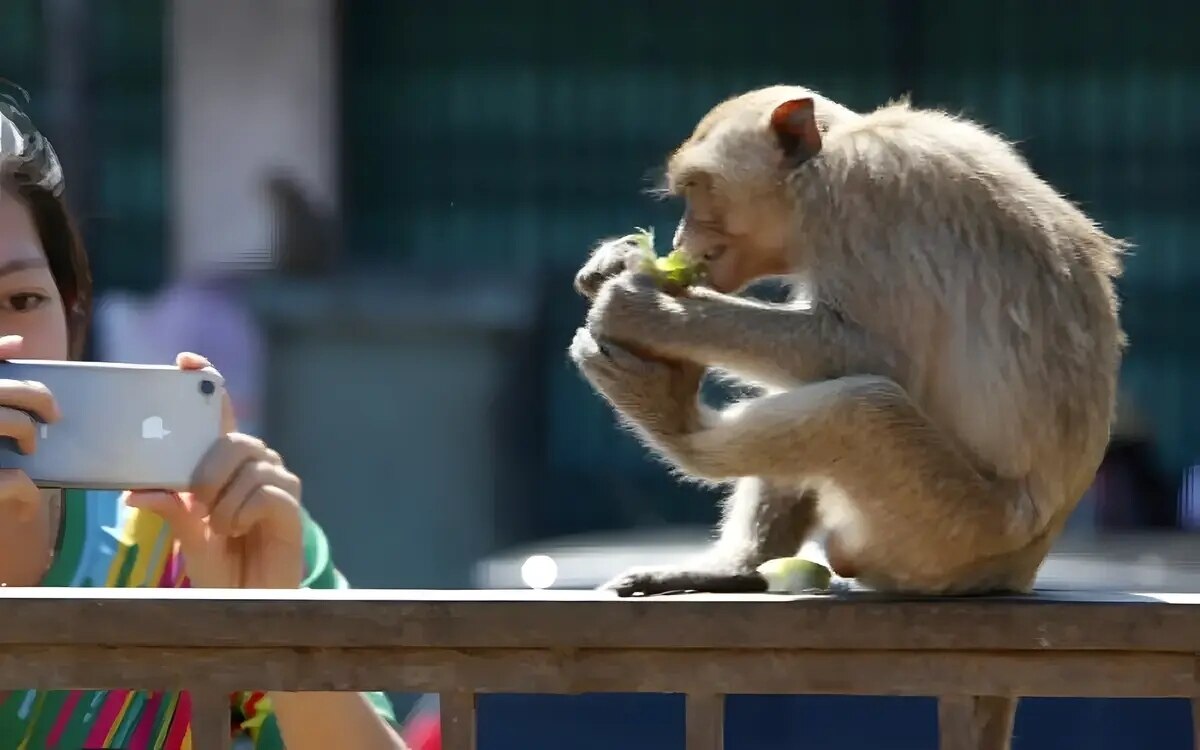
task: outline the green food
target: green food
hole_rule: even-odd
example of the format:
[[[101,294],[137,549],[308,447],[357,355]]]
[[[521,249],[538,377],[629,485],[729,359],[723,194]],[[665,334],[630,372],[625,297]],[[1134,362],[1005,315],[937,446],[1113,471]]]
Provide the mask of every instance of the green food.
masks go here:
[[[816,562],[797,557],[783,557],[770,560],[757,567],[757,571],[766,578],[769,592],[797,594],[808,591],[829,589],[832,574],[828,568]]]
[[[636,233],[625,237],[639,246],[643,253],[641,270],[655,278],[660,284],[683,288],[691,286],[701,280],[704,271],[703,264],[695,262],[679,249],[675,249],[663,257],[657,256],[654,246],[654,234],[652,229],[639,229]]]

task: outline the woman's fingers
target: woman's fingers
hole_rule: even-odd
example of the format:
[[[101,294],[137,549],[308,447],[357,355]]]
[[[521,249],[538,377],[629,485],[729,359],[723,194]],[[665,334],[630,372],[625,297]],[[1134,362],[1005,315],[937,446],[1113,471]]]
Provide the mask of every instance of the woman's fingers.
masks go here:
[[[15,442],[18,450],[23,455],[32,455],[36,450],[38,429],[35,420],[26,412],[15,409],[0,407],[0,437],[12,438]]]
[[[38,382],[7,379],[0,379],[0,437],[13,438],[21,454],[31,454],[36,450],[37,422],[49,423],[57,421],[61,416],[57,403],[47,387]],[[0,335],[0,360],[8,360],[20,355],[23,344],[23,337],[16,335]]]
[[[299,491],[299,479],[277,463],[271,461],[250,459],[241,464],[233,478],[216,499],[215,505],[210,508],[209,523],[214,532],[231,537],[241,536],[269,521],[282,511],[293,513]]]
[[[210,526],[214,532],[239,537],[267,518],[271,512],[282,509],[277,503],[296,505],[300,492],[300,480],[286,468],[280,455],[257,438],[239,433],[231,433],[219,440],[197,469],[191,490],[195,502],[207,511]]]
[[[176,359],[176,366],[184,370],[209,370],[219,377],[220,373],[211,364],[207,358],[192,352],[179,352]],[[225,391],[222,396],[222,411],[221,428],[223,434],[236,431],[237,423],[229,393]]]
[[[266,458],[275,453],[260,440],[252,436],[238,433],[231,433],[221,437],[201,461],[195,472],[190,490],[197,502],[205,508],[210,509],[214,507],[218,496],[233,479],[241,464],[250,459]]]
[[[58,421],[61,417],[58,405],[47,387],[40,383],[30,381],[0,380],[0,437],[8,437],[15,440],[18,448],[22,454],[29,455],[35,451],[39,423],[52,423]]]
[[[0,406],[28,412],[44,422],[53,423],[62,417],[59,407],[52,393],[44,384],[32,381],[0,379]]]
[[[212,366],[208,359],[198,354],[190,352],[182,352],[177,355],[176,362],[176,366],[185,370],[200,370]]]

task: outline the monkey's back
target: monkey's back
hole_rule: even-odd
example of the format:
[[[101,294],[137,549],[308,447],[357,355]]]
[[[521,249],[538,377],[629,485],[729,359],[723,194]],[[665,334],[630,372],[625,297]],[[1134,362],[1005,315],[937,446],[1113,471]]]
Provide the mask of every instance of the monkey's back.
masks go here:
[[[1113,280],[1120,272],[1121,242],[1110,237],[1038,176],[1008,143],[973,123],[938,112],[914,110],[902,104],[886,107],[829,133],[821,160],[794,183],[803,204],[804,238],[820,251],[812,262],[817,291],[909,356],[906,387],[935,421],[955,435],[984,468],[1008,477],[1029,477],[1033,490],[1073,501],[1086,489],[1103,455],[1114,406],[1117,371],[1123,344]]]

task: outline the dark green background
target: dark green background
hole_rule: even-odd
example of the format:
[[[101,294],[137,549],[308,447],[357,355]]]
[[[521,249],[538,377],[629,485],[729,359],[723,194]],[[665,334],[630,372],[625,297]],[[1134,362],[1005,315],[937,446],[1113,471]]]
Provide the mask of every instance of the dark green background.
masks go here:
[[[543,533],[704,515],[710,511],[685,500],[631,439],[615,438],[610,414],[566,365],[563,351],[582,308],[564,283],[594,238],[650,222],[669,235],[676,207],[643,196],[669,150],[713,103],[743,89],[778,82],[803,82],[855,108],[870,108],[909,90],[917,103],[962,111],[1016,140],[1038,170],[1115,233],[1136,243],[1121,288],[1132,346],[1124,372],[1125,387],[1156,426],[1164,468],[1178,472],[1200,452],[1200,400],[1196,399],[1200,273],[1200,211],[1200,64],[1195,33],[1200,26],[1200,3],[1079,0],[1072,2],[847,0],[839,3],[617,2],[345,0],[342,5],[345,190],[348,254],[360,264],[434,270],[460,266],[539,271],[550,285],[545,363],[545,487],[579,494],[566,511],[557,500],[534,512]],[[163,8],[153,0],[95,0],[97,37],[90,57],[94,90],[97,192],[85,222],[101,287],[152,288],[164,273]],[[0,36],[0,73],[38,93],[44,47],[37,0],[7,0]]]

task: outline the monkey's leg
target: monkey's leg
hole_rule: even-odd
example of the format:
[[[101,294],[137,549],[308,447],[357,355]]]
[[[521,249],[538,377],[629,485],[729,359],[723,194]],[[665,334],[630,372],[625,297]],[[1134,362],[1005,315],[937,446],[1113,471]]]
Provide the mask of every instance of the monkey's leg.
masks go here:
[[[1043,530],[1053,514],[1039,506],[1021,481],[986,477],[925,416],[896,382],[872,376],[854,376],[800,387],[788,392],[762,397],[724,415],[714,426],[664,441],[669,455],[687,472],[712,480],[751,474],[772,482],[822,480],[821,518],[830,528],[829,556],[835,570],[879,589],[917,593],[946,593],[968,589],[1009,588],[1010,580],[976,580],[980,562],[1022,549]]]
[[[809,535],[816,522],[816,499],[813,493],[803,493],[788,484],[772,484],[750,476],[740,480],[726,502],[719,540],[710,551],[686,565],[628,571],[604,586],[623,595],[674,591],[749,592],[766,590],[766,581],[754,568],[773,557],[794,555]],[[570,354],[590,382],[643,437],[658,446],[703,427],[715,414],[698,402],[698,390],[704,369],[691,363],[652,360],[639,357],[614,344],[596,342],[585,329],[578,330]]]
[[[713,547],[694,560],[679,565],[631,568],[604,584],[601,588],[616,591],[620,596],[658,594],[672,592],[743,593],[767,591],[767,582],[755,569],[769,559],[794,555],[811,532],[816,523],[816,494],[768,484],[757,477],[740,479],[727,499],[719,537]]]
[[[678,414],[695,408],[666,397],[671,375],[667,366],[643,359],[609,342],[601,349],[586,331],[580,331],[571,352],[586,377],[654,447],[681,470],[697,478],[722,481],[754,475],[773,485],[795,487],[806,481],[822,481],[821,515],[830,527],[829,555],[835,571],[881,589],[935,593],[982,586],[989,582],[971,580],[971,569],[987,558],[995,558],[1021,548],[1039,534],[1052,514],[1040,510],[1018,481],[986,478],[932,425],[897,384],[883,377],[855,376],[802,386],[787,392],[765,396],[713,416],[684,420]],[[1009,582],[1000,579],[995,587],[1006,588]]]

